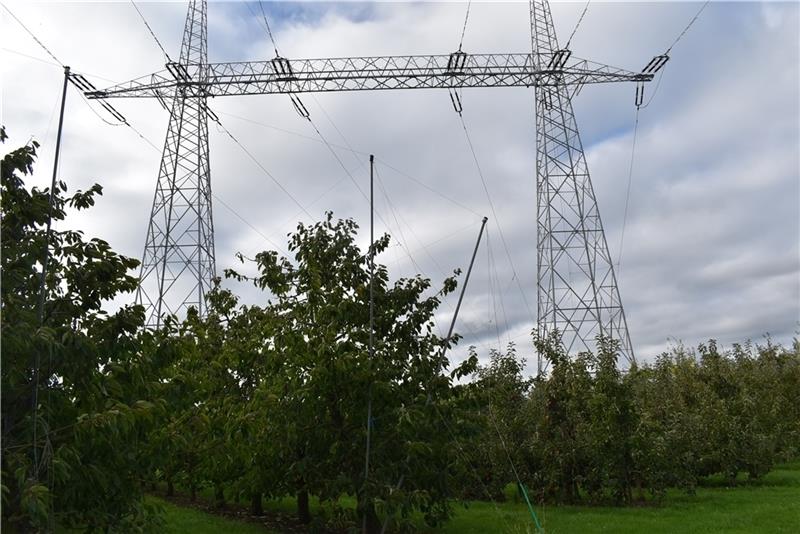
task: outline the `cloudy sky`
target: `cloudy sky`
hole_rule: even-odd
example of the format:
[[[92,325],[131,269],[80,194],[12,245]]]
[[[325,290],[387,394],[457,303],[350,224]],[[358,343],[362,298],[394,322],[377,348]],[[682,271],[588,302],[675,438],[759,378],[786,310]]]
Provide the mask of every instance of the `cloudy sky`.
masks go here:
[[[651,102],[640,114],[624,243],[621,238],[632,150],[635,109],[633,85],[588,86],[573,102],[613,258],[619,258],[619,284],[637,357],[647,361],[672,343],[693,345],[713,337],[725,345],[768,335],[786,344],[800,329],[800,10],[795,2],[712,2],[674,49],[661,81],[646,88]],[[377,232],[390,232],[396,243],[380,260],[398,277],[421,271],[438,282],[456,267],[466,268],[483,214],[491,217],[456,330],[466,337],[452,356],[459,359],[468,345],[477,345],[482,353],[514,340],[523,355],[532,355],[528,334],[536,321],[536,269],[533,90],[519,88],[464,90],[464,117],[499,218],[495,220],[464,134],[446,91],[416,91],[304,95],[303,100],[314,122],[364,190],[368,185],[368,153],[377,155]],[[163,56],[130,2],[26,2],[3,2],[57,56],[58,64],[2,9],[1,120],[11,137],[7,149],[33,138],[42,144],[35,183],[49,183],[64,63],[102,87],[163,69]],[[127,127],[106,124],[114,119],[69,89],[59,176],[74,190],[100,182],[106,191],[97,208],[69,219],[69,225],[106,239],[118,252],[137,257],[141,255],[167,119],[157,102],[145,99],[112,102],[152,146]],[[447,54],[458,47],[467,4],[454,2],[290,3],[264,2],[282,56],[293,58],[364,55]],[[224,124],[316,219],[329,209],[338,217],[355,217],[367,237],[368,205],[313,128],[295,113],[286,95],[217,98],[212,105]],[[237,265],[234,255],[285,246],[285,236],[300,220],[311,221],[224,133],[211,125],[210,138],[218,271]],[[578,56],[636,71],[671,44],[701,6],[692,2],[592,2],[570,48]],[[266,60],[275,56],[255,4],[209,2],[209,60]],[[530,52],[527,2],[474,2],[464,38],[465,52]],[[178,57],[186,2],[140,2],[139,7],[170,55]],[[553,16],[562,45],[575,26],[585,2],[553,2]],[[456,298],[444,304],[436,322],[446,332]],[[248,303],[264,298],[246,287],[236,289]]]

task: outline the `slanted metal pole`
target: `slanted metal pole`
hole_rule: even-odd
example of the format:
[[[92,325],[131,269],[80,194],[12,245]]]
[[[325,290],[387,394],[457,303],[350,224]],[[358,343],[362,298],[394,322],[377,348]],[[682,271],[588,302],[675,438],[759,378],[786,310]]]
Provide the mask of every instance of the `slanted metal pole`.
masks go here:
[[[46,236],[43,255],[42,266],[42,271],[40,279],[40,289],[38,311],[39,326],[43,325],[46,276],[49,261],[50,253],[49,243],[52,223],[53,206],[55,195],[56,182],[64,115],[67,87],[70,76],[70,66],[64,66],[64,78],[59,120],[56,143],[52,178],[50,191],[48,215],[46,227]]]
[[[49,199],[48,214],[40,280],[38,310],[38,318],[39,328],[44,324],[44,310],[46,278],[50,253],[49,243],[50,239],[57,172],[65,106],[66,92],[70,74],[70,67],[65,66],[59,122],[57,134],[54,163]],[[39,481],[38,431],[38,415],[40,368],[40,351],[36,347],[33,358],[33,389],[31,403],[32,411],[34,415],[33,428],[33,468],[35,480]]]
[[[447,341],[442,350],[442,356],[444,356],[454,329],[457,318],[474,263],[485,226],[489,218],[483,217],[482,224],[472,256],[461,291],[453,317],[451,322],[446,340]]]

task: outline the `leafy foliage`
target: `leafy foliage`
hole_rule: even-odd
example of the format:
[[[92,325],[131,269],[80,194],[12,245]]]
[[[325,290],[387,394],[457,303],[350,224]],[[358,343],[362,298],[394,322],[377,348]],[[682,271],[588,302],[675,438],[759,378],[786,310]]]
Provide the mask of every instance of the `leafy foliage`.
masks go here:
[[[542,499],[566,502],[578,501],[628,503],[651,496],[660,499],[669,487],[683,488],[691,493],[703,478],[720,474],[732,485],[742,473],[755,480],[767,473],[778,462],[796,458],[800,449],[800,418],[798,412],[800,386],[800,343],[788,350],[771,344],[765,346],[737,345],[723,353],[713,341],[702,345],[695,354],[680,347],[661,355],[652,365],[634,366],[622,374],[617,365],[617,352],[615,344],[599,338],[597,354],[586,353],[569,359],[552,339],[536,341],[539,350],[551,364],[548,376],[525,381],[513,349],[504,355],[492,353],[489,365],[478,372],[474,387],[503,415],[499,430],[486,423],[477,450],[484,465],[493,466],[485,478],[495,490],[515,479],[505,466],[512,458],[523,482]]]
[[[250,278],[230,270],[228,277],[250,281],[269,294],[267,306],[240,306],[230,291],[218,289],[212,294],[208,318],[189,317],[178,333],[185,338],[175,369],[182,383],[192,383],[191,396],[174,420],[191,444],[203,443],[208,450],[201,465],[177,461],[186,477],[198,472],[215,487],[219,505],[225,500],[222,485],[253,498],[255,511],[261,496],[279,497],[287,493],[297,494],[299,519],[310,522],[309,495],[335,504],[343,494],[358,497],[357,516],[366,517],[370,530],[380,530],[379,512],[399,523],[418,510],[434,525],[448,516],[454,461],[449,452],[452,438],[442,433],[437,424],[439,414],[452,414],[460,408],[452,400],[454,390],[442,352],[443,340],[434,334],[432,318],[442,296],[455,289],[455,279],[446,279],[441,290],[430,295],[431,281],[418,277],[390,282],[386,267],[377,265],[373,283],[375,306],[375,355],[369,354],[369,254],[382,252],[389,244],[389,236],[380,238],[365,255],[356,245],[357,225],[351,220],[335,221],[330,213],[325,220],[311,226],[300,225],[290,239],[293,261],[268,251],[255,258],[258,274]],[[365,450],[368,398],[372,395],[372,437],[369,475],[365,482]],[[189,458],[179,442],[172,456]]]
[[[254,514],[262,513],[262,500],[295,496],[300,521],[349,529],[364,522],[369,532],[412,530],[420,517],[433,526],[450,518],[457,499],[504,499],[511,483],[522,483],[537,500],[625,504],[662,497],[669,487],[693,492],[705,477],[717,475],[734,485],[742,473],[755,480],[800,453],[800,342],[789,348],[744,344],[723,352],[713,340],[694,352],[678,347],[651,364],[620,371],[616,344],[599,338],[596,352],[569,357],[554,339],[534,340],[535,348],[549,364],[548,374],[529,378],[514,345],[490,352],[485,367],[473,347],[466,362],[451,370],[443,349],[459,339],[442,339],[433,332],[433,318],[443,297],[456,289],[455,275],[436,288],[422,276],[392,280],[386,267],[377,264],[374,277],[374,353],[370,353],[370,258],[386,250],[391,239],[384,234],[364,252],[357,245],[358,227],[353,220],[334,220],[332,213],[314,225],[300,225],[289,237],[290,259],[266,250],[251,261],[239,257],[255,275],[226,272],[229,279],[254,284],[264,295],[260,305],[245,305],[219,283],[208,296],[208,314],[201,318],[194,309],[182,320],[169,316],[160,332],[145,331],[141,306],[126,306],[111,314],[103,310],[103,302],[135,289],[138,281],[128,274],[138,262],[115,253],[107,243],[70,230],[46,231],[48,217],[64,222],[69,211],[90,208],[103,190],[97,185],[69,196],[62,182],[53,191],[25,188],[23,177],[33,172],[36,142],[7,154],[2,161],[2,527],[25,531],[69,527],[142,532],[158,525],[158,512],[143,495],[158,482],[190,493],[211,492],[217,507],[246,498]],[[45,248],[50,249],[41,308],[39,291]],[[310,502],[317,500],[327,511],[312,518]],[[367,423],[371,434],[368,476],[365,463]]]
[[[69,208],[80,210],[91,207],[102,191],[99,185],[67,197],[65,183],[57,183],[54,191],[25,188],[22,176],[31,175],[38,145],[33,142],[6,155],[2,161],[2,420],[3,523],[21,528],[46,528],[53,523],[101,528],[111,526],[138,528],[146,524],[151,513],[141,502],[138,477],[146,473],[150,463],[141,446],[159,408],[152,400],[151,381],[155,366],[147,354],[141,351],[140,332],[143,315],[141,308],[125,307],[110,315],[101,309],[103,301],[136,288],[136,279],[127,274],[138,262],[114,253],[106,242],[95,238],[86,240],[80,232],[70,230],[46,231],[47,218],[62,222]],[[49,247],[52,255],[46,273],[43,306],[39,308],[39,289],[45,246]]]

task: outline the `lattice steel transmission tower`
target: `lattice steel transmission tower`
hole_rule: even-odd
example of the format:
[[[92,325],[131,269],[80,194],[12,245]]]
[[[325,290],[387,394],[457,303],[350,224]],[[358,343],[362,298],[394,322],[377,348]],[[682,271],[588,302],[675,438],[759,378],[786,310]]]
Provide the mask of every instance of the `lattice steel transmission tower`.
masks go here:
[[[216,118],[206,104],[209,97],[261,94],[290,94],[298,109],[304,109],[298,95],[313,92],[441,88],[534,87],[536,92],[538,240],[538,332],[544,336],[557,330],[569,352],[593,348],[594,338],[599,333],[619,341],[624,358],[632,362],[633,354],[612,264],[570,99],[587,83],[635,82],[639,104],[644,86],[665,63],[667,56],[657,56],[640,72],[633,72],[573,57],[569,50],[559,49],[547,0],[530,0],[532,53],[469,54],[460,50],[445,55],[291,59],[278,56],[266,61],[208,63],[206,47],[206,0],[190,0],[179,63],[168,63],[165,70],[99,91],[86,91],[87,97],[97,99],[143,97],[158,99],[171,113],[144,254],[139,301],[147,306],[150,325],[158,325],[164,313],[178,313],[194,305],[204,314],[204,298],[215,274],[207,129],[208,117]]]
[[[568,352],[594,350],[594,338],[599,335],[618,340],[623,358],[633,362],[634,356],[617,282],[573,109],[569,87],[565,84],[536,87],[536,123],[537,141],[536,164],[537,192],[537,286],[538,335],[546,337],[556,330]],[[560,51],[548,2],[544,0],[530,0],[532,46],[537,68],[548,68],[546,61],[554,61]]]
[[[203,315],[205,307],[205,297],[215,276],[215,261],[208,137],[208,116],[205,92],[202,85],[203,68],[195,74],[199,85],[177,85],[166,95],[161,95],[161,103],[171,101],[169,120],[141,265],[140,284],[135,300],[146,307],[148,325],[158,327],[164,314],[182,314],[192,305]],[[179,62],[168,66],[178,79],[194,66],[207,64],[207,2],[192,0],[190,4],[185,25]]]

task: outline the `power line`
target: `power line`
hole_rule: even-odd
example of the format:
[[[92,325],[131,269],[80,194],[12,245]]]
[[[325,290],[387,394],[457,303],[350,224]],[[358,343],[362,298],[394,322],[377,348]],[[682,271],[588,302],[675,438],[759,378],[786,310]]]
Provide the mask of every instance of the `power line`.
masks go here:
[[[627,219],[630,196],[635,155],[639,120],[639,107],[636,110],[630,162],[629,169],[625,204],[618,257],[617,266],[617,276],[619,276],[619,271],[623,249],[624,239]]]
[[[338,154],[322,133],[317,126],[308,115],[306,119],[336,160],[359,192],[365,200],[369,201],[368,197],[362,189],[351,173],[344,164]],[[378,217],[385,223],[379,213]]]
[[[711,1],[707,0],[698,11],[665,52],[664,55],[668,55],[674,46],[685,36],[688,31],[697,20],[701,14]],[[652,95],[644,105],[640,106],[642,109],[646,109],[653,100],[658,92],[662,82],[664,74],[669,63],[665,63],[660,70],[658,79]]]
[[[402,242],[398,239],[398,243],[405,252],[418,272],[427,278],[431,278],[421,267],[411,254],[410,243],[406,238],[401,226],[401,222],[408,230],[419,245],[423,252],[433,264],[439,275],[446,278],[448,276],[446,272],[430,251],[429,247],[441,241],[459,233],[467,228],[474,227],[475,223],[471,223],[467,226],[449,235],[426,244],[421,240],[412,227],[402,216],[394,205],[389,196],[379,172],[377,165],[375,168],[379,186],[384,195],[389,211],[393,217]],[[481,339],[475,331],[466,323],[462,323],[467,332],[476,340],[475,344],[485,348],[489,345],[478,343],[477,340]],[[441,300],[451,311],[454,310],[453,306],[446,300]],[[442,333],[437,322],[437,329]],[[392,229],[387,225],[390,230]]]
[[[378,161],[385,167],[445,200],[479,217],[483,217],[477,211],[452,197],[430,186],[423,181],[400,169],[383,159],[376,156],[376,161]],[[324,140],[318,136],[312,136],[258,121],[227,112],[217,111],[218,114],[229,116],[240,120],[246,122],[305,139],[316,143],[325,144]],[[358,150],[353,148],[316,98],[314,98],[323,113],[342,138],[346,145],[345,146],[329,142],[329,145],[337,149],[349,151],[355,156],[368,156],[369,152]],[[364,165],[363,160],[359,160],[362,166]]]
[[[479,221],[474,221],[446,235],[425,243],[421,243],[417,236],[417,240],[420,246],[420,249],[424,249],[427,248],[428,250],[434,245],[452,238],[457,235],[458,235],[475,226],[481,222]],[[407,222],[405,226],[409,226]],[[395,264],[396,262],[399,260],[395,260]]]
[[[665,52],[665,55],[668,55],[672,48],[681,40],[691,27],[697,20],[701,14],[709,4],[712,0],[707,0],[705,2],[683,30]]]
[[[317,126],[312,119],[310,115],[304,115],[305,118],[314,130],[336,160],[342,169],[364,199],[369,203],[369,197],[364,192],[358,182],[339,156]],[[380,213],[377,213],[378,219],[388,228],[386,221]]]
[[[423,182],[393,167],[385,161],[381,160],[383,165],[404,177],[411,180],[429,191],[454,204],[468,211],[477,216],[482,218],[482,215],[452,198],[432,188]],[[328,121],[340,136],[347,148],[353,155],[366,153],[354,150],[345,136],[330,116],[316,97],[312,93],[312,97],[323,113]]]
[[[98,111],[92,106],[82,91],[78,91],[84,102],[87,106],[101,121],[110,126],[116,127],[127,124],[123,121],[115,123],[109,121],[100,115]]]
[[[619,276],[621,267],[621,262],[629,205],[633,171],[635,159],[640,109],[644,109],[648,107],[655,97],[660,87],[666,69],[666,65],[661,70],[659,77],[652,95],[644,105],[636,107],[634,128],[630,161],[622,226],[621,230],[620,243],[617,264],[617,276]],[[690,21],[668,48],[663,55],[668,55],[674,46],[683,38],[705,9],[709,4],[711,0],[707,0],[700,8]]]
[[[659,75],[656,85],[652,94],[648,100],[645,104],[638,107],[641,109],[646,109],[650,104],[658,93],[664,74],[670,64],[668,63],[661,68]]]
[[[146,19],[134,0],[130,0],[130,2],[133,6],[148,30],[149,32],[164,55],[168,62],[173,63],[169,55],[154,32]]]
[[[494,308],[495,323],[499,326],[499,319],[497,311],[497,301],[499,300],[500,307],[505,327],[506,337],[510,339],[510,328],[503,297],[504,292],[500,290],[500,280],[497,267],[497,261],[490,242],[488,228],[487,230],[487,248],[489,252],[489,271],[488,275],[493,278],[493,282],[491,286],[493,290],[492,300]],[[498,331],[498,345],[500,345],[500,336]]]
[[[321,141],[328,149],[353,183],[361,195],[366,199],[366,195],[345,165],[333,147],[334,145],[327,140],[318,127],[311,118],[309,114],[304,114],[303,117],[309,122]],[[312,95],[312,97],[320,108],[327,119],[345,143],[347,149],[352,154],[365,154],[365,153],[354,150],[344,135],[321,104],[317,98]],[[258,1],[261,9],[265,25],[270,38],[275,48],[276,55],[279,55],[274,37],[271,31],[261,0]],[[469,14],[469,5],[467,11],[467,19]],[[301,134],[297,134],[293,132],[288,132],[305,137]],[[385,223],[379,213],[379,218]],[[467,21],[465,18],[465,29]],[[462,42],[463,40],[463,31],[462,33]],[[427,186],[424,187],[433,190]]]
[[[26,31],[43,50],[57,63],[62,66],[64,65],[43,43],[26,25],[4,4],[0,4],[22,28]]]
[[[328,121],[338,134],[344,143],[355,159],[360,160],[357,156],[358,152],[354,150],[347,139],[343,133],[338,127],[331,117],[327,112],[322,104],[312,92],[311,96],[324,115]]]
[[[410,252],[409,242],[406,238],[401,227],[397,213],[378,174],[378,182],[385,199],[390,212],[394,219],[397,230],[398,230],[399,238],[396,236],[397,241],[405,250],[409,258],[419,273],[427,277],[423,270]],[[385,222],[388,230],[391,227]]]
[[[273,46],[276,57],[280,57],[279,51],[267,17],[262,1],[258,0],[260,10],[264,25],[267,32],[269,38]],[[246,2],[245,4],[253,17],[257,20],[260,19],[258,15],[251,7],[249,2]]]
[[[295,196],[291,194],[275,176],[267,170],[253,154],[219,121],[216,121],[223,131],[233,140],[258,167],[261,171],[275,183],[307,216],[316,222],[317,220],[299,201]]]
[[[496,210],[491,198],[486,181],[481,168],[468,130],[463,117],[460,113],[459,118],[470,150],[485,192],[495,221],[498,226],[498,232],[500,235],[503,246],[514,276],[517,282],[520,293],[529,315],[533,318],[533,314],[526,297],[518,276],[504,236]]]
[[[162,148],[160,148],[147,138],[137,129],[129,122],[124,123],[134,132],[138,135],[137,136],[143,140],[160,153]]]
[[[103,122],[108,125],[114,127],[123,125],[129,128],[140,138],[157,151],[161,152],[160,148],[147,138],[122,115],[108,104],[103,103],[106,108],[120,122],[114,123],[101,116],[96,109],[91,104],[80,87],[86,87],[86,84],[77,84],[76,87],[78,87],[80,96],[89,109]],[[73,77],[73,83],[76,78]],[[81,78],[79,74],[77,78]]]
[[[242,222],[250,228],[265,240],[269,244],[287,258],[291,255],[283,249],[284,248],[276,243],[243,217],[233,208],[224,201],[217,195],[212,193],[213,198],[220,203]]]
[[[491,299],[487,299],[487,320],[491,325],[492,319],[492,310],[494,313],[494,323],[498,346],[498,351],[501,346],[499,326],[497,311],[497,307],[495,285],[495,281],[492,275],[492,269],[493,257],[491,249],[489,233],[487,229],[486,235],[487,249],[487,271],[488,289]]]
[[[462,30],[459,44],[458,51],[461,52],[466,30],[469,17],[471,4],[471,0],[469,0],[467,4],[465,18]]]
[[[47,128],[44,136],[42,139],[42,146],[45,147],[49,146],[50,135],[52,128],[56,110],[57,110],[62,96],[58,93],[52,108],[47,124]],[[27,144],[25,145],[27,146],[33,138],[32,134]]]
[[[385,198],[386,202],[395,221],[400,237],[405,244],[403,247],[412,263],[420,274],[427,277],[422,269],[412,255],[410,251],[409,243],[404,234],[400,225],[396,211],[380,178],[379,174],[376,171],[376,175],[378,178],[378,183]],[[442,336],[442,331],[441,327],[436,320],[434,315],[434,323],[439,331],[441,338]],[[441,269],[437,263],[437,268]],[[427,249],[422,248],[427,252]]]
[[[300,99],[295,95],[290,93],[289,95],[296,110],[302,117],[308,121],[319,137],[329,150],[355,186],[361,195],[369,202],[369,199],[326,138],[324,136],[311,118],[310,114]],[[270,39],[275,49],[276,56],[280,57],[274,37],[271,31],[265,11],[263,7],[263,3],[259,0],[259,4],[265,25]]]
[[[61,64],[51,61],[50,61],[27,54],[11,49],[3,47],[2,50],[7,52],[28,58],[42,63],[63,68]]]
[[[398,217],[397,212],[390,198],[379,173],[377,166],[374,166],[375,174],[378,179],[378,183],[383,193],[387,206],[395,221],[400,237],[405,245],[398,242],[404,250],[409,258],[420,274],[427,277],[422,269],[416,261],[411,253],[410,245],[403,232],[399,220],[402,220],[402,216]],[[341,138],[351,153],[355,156],[356,152],[352,147],[346,137],[333,120],[316,97],[312,95],[315,101],[329,122]],[[441,274],[446,277],[445,272],[416,234],[411,226],[404,221],[412,235],[422,247],[423,252],[427,254]],[[315,126],[316,131],[324,141],[325,139]],[[441,333],[441,329],[434,317],[434,322]],[[343,168],[343,163],[339,160]]]
[[[260,236],[270,245],[274,247],[283,254],[288,257],[289,255],[285,250],[246,219],[236,210],[227,203],[217,194],[212,192],[212,197],[241,221]],[[146,137],[129,122],[122,123],[127,126],[139,136],[140,138],[154,149],[160,153],[161,149]]]
[[[277,45],[270,27],[266,13],[263,4],[262,0],[258,0],[259,5],[268,34],[271,41],[273,45],[274,50],[277,57],[281,57],[280,56]]]
[[[589,5],[592,0],[588,0],[585,5],[583,10],[564,48],[569,49],[571,41],[575,35],[585,16],[588,10]]]
[[[389,163],[381,159],[381,162],[384,166],[398,174],[414,182],[429,191],[457,206],[479,217],[483,217],[475,210],[447,195],[431,187],[422,181],[389,164]]]
[[[299,104],[299,109],[294,95],[289,95],[293,97],[293,102],[299,113],[301,109],[306,112],[301,114],[310,124],[320,139],[334,157],[347,176],[362,196],[368,200],[366,195],[336,151],[312,119],[302,103]],[[351,154],[356,154],[356,152],[352,147],[342,132],[335,123],[316,98],[314,99],[318,106],[322,109],[323,113],[344,142]],[[266,29],[275,50],[276,56],[280,55],[266,15],[262,1],[259,0],[259,4]],[[404,242],[406,242],[406,246],[403,247],[411,260],[420,273],[423,272],[419,265],[413,257],[407,245],[407,241],[402,234],[402,230],[398,224],[398,229]],[[378,213],[378,217],[388,229],[388,225],[382,216]],[[338,182],[327,191],[323,195],[337,186],[341,182]],[[390,206],[391,204],[384,188],[384,194]]]
[[[266,128],[272,129],[284,133],[299,137],[320,144],[325,144],[322,140],[317,137],[305,134],[291,130],[254,120],[249,118],[226,112],[221,111],[217,111],[218,114],[226,115],[240,120],[246,122]],[[340,145],[332,144],[335,147],[344,150],[348,150],[358,155],[365,156],[369,155],[367,152],[354,150],[354,149]]]
[[[335,183],[314,199],[312,202],[308,203],[307,207],[310,208],[313,206],[335,189],[344,181],[347,179],[344,175]],[[284,227],[293,221],[296,221],[299,216],[303,213],[303,210],[300,210],[285,220],[278,227],[279,229]],[[363,167],[363,163],[362,165],[358,170]],[[280,233],[280,230],[276,231]],[[275,233],[270,235],[275,235]]]

